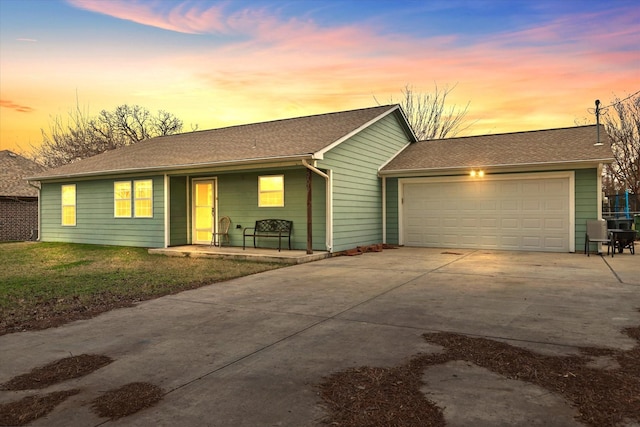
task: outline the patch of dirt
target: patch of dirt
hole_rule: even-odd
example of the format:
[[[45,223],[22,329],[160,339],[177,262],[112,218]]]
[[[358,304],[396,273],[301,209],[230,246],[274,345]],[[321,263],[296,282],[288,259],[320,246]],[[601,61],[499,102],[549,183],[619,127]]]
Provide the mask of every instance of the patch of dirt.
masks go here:
[[[427,367],[457,360],[467,361],[490,370],[507,378],[529,382],[561,395],[580,410],[579,421],[593,427],[616,426],[629,421],[640,422],[640,327],[624,329],[624,333],[638,341],[639,345],[628,351],[593,348],[581,348],[582,356],[547,356],[501,342],[483,338],[475,338],[453,333],[433,333],[424,335],[425,341],[444,347],[443,353],[417,355],[404,365],[390,368],[363,367],[344,371],[329,376],[319,385],[320,395],[330,413],[327,424],[345,427],[376,426],[446,426],[441,408],[427,399],[421,392],[423,372]],[[589,366],[594,357],[612,357],[618,364],[608,369],[600,369]]]
[[[108,391],[93,401],[91,406],[94,412],[101,417],[106,417],[112,420],[127,416],[154,405],[161,400],[164,395],[164,391],[159,387],[152,384],[140,382],[133,382],[119,388]]]
[[[5,426],[23,426],[51,412],[57,405],[61,403],[70,396],[77,394],[81,390],[75,389],[55,392],[42,395],[27,396],[17,401],[4,404],[0,404],[0,425]]]
[[[130,297],[107,294],[93,295],[92,301],[82,301],[76,296],[70,298],[61,303],[57,300],[45,301],[27,311],[19,306],[9,310],[0,311],[0,335],[31,330],[40,330],[63,325],[72,321],[92,318],[102,313],[119,308],[130,307],[141,301],[141,297]]]
[[[143,294],[121,295],[105,292],[92,295],[90,299],[82,299],[77,296],[73,296],[65,299],[58,299],[43,301],[34,306],[25,307],[18,305],[10,309],[0,309],[0,336],[5,334],[35,330],[40,330],[63,325],[73,321],[93,318],[103,313],[120,308],[131,307],[140,302],[157,298],[169,294],[175,294],[186,290],[195,289],[216,282],[213,280],[206,281],[194,281],[178,287],[173,291],[160,295],[147,295]]]
[[[397,367],[387,368],[364,367],[351,369],[331,375],[320,385],[320,394],[330,413],[330,417],[324,421],[327,425],[345,427],[438,427],[446,425],[442,409],[427,399],[420,389],[422,385],[422,373],[428,364],[439,364],[448,361],[446,355],[436,354],[434,355],[423,355]]]
[[[0,386],[0,390],[24,390],[41,389],[67,380],[84,376],[114,361],[107,356],[101,355],[95,355],[83,354],[78,356],[73,356],[56,361],[41,367],[35,368],[27,374],[23,374],[15,377]]]

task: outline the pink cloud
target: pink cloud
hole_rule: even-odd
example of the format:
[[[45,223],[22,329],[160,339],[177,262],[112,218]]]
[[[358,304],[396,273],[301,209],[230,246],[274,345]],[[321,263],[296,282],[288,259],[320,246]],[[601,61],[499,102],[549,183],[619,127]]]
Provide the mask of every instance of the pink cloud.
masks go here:
[[[405,84],[412,84],[418,89],[431,92],[435,81],[440,86],[458,84],[450,99],[455,104],[464,105],[471,100],[470,112],[477,118],[488,123],[486,129],[494,130],[498,121],[514,126],[551,127],[561,123],[570,126],[574,118],[591,107],[595,98],[637,89],[640,65],[640,29],[633,23],[640,21],[640,10],[627,10],[625,14],[609,11],[605,16],[586,13],[560,17],[541,26],[520,31],[496,33],[462,45],[458,36],[422,37],[406,34],[378,34],[374,28],[361,24],[323,27],[310,20],[291,18],[283,19],[265,9],[245,9],[229,12],[227,3],[192,3],[80,0],[70,0],[76,7],[155,27],[191,34],[226,34],[243,37],[208,49],[187,50],[168,60],[188,76],[196,76],[195,84],[215,95],[216,99],[235,100],[256,104],[251,108],[286,109],[293,105],[314,105],[317,113],[320,107],[341,108],[345,103],[374,104],[373,94],[383,103],[392,95],[397,98]]]
[[[0,100],[0,107],[8,108],[18,112],[29,113],[35,111],[34,109],[30,107],[17,104],[9,100]]]

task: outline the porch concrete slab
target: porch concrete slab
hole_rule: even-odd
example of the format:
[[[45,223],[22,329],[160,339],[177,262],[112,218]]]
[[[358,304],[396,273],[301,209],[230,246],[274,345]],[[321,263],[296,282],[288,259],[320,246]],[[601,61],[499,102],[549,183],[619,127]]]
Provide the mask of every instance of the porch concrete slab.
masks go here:
[[[257,262],[268,262],[294,265],[321,260],[329,257],[330,253],[323,251],[315,251],[309,255],[306,251],[284,249],[280,251],[276,249],[260,248],[253,248],[229,247],[225,246],[221,247],[206,245],[187,245],[165,248],[154,248],[147,250],[151,254],[160,254],[168,256],[181,257],[206,258],[216,258],[240,260],[245,260]]]
[[[509,253],[484,251],[403,248],[351,257],[338,257],[278,269],[153,300],[57,328],[0,336],[0,383],[37,367],[73,354],[106,354],[115,362],[87,376],[44,389],[40,393],[77,387],[82,389],[33,426],[163,425],[277,425],[296,426],[319,425],[326,414],[316,390],[323,377],[354,366],[396,366],[420,352],[439,351],[421,338],[424,332],[447,331],[490,338],[550,354],[575,354],[582,345],[628,349],[637,344],[620,332],[624,327],[640,325],[640,266],[633,255],[623,254],[612,259],[572,254]],[[546,425],[557,425],[556,409],[563,413],[561,420],[570,420],[574,409],[553,399],[541,403],[540,391],[519,383],[506,382],[478,369],[448,365],[433,392],[441,403],[455,402],[455,412],[444,412],[451,425],[483,425],[477,402],[496,409],[492,420],[502,420],[503,425],[518,425],[520,419],[538,420]],[[88,409],[92,400],[106,391],[134,381],[151,382],[168,392],[159,404],[115,422],[98,417]],[[5,403],[36,392],[0,392],[0,403]],[[458,369],[464,382],[445,381],[446,375]],[[515,392],[499,393],[501,386]]]

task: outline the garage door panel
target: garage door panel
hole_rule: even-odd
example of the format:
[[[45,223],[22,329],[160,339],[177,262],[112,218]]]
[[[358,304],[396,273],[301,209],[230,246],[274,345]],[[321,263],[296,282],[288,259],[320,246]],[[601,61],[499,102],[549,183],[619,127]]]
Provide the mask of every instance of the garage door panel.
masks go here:
[[[559,212],[565,212],[567,209],[567,201],[559,199],[546,199],[548,200],[544,200],[544,208],[546,212],[554,211]]]
[[[514,218],[502,218],[500,222],[500,228],[503,230],[513,230],[517,229],[519,225],[518,223],[518,219]]]
[[[496,218],[480,218],[480,228],[487,229],[491,229],[495,230],[498,226],[498,219]]]
[[[513,179],[502,179],[468,182],[469,181],[403,183],[403,243],[409,245],[437,247],[461,247],[495,249],[512,249],[569,252],[569,178],[550,178],[518,179],[515,175]]]
[[[544,221],[544,228],[546,232],[552,231],[559,232],[567,228],[566,222],[562,219],[558,218],[545,218]]]
[[[522,221],[522,228],[526,230],[531,230],[529,229],[537,230],[541,230],[542,220],[539,218],[524,218]]]
[[[519,204],[517,200],[501,200],[500,203],[500,207],[501,211],[505,212],[509,212],[518,211],[520,208]]]
[[[538,236],[534,236],[528,235],[530,236],[523,236],[522,240],[522,244],[524,248],[540,248],[542,245],[542,238]]]

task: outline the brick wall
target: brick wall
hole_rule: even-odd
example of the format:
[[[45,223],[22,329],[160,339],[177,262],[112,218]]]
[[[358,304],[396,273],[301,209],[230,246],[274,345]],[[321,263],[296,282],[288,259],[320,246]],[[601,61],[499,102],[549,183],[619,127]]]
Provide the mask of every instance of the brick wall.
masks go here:
[[[19,241],[34,240],[37,238],[38,218],[38,203],[36,198],[14,198],[0,197],[0,241]]]

